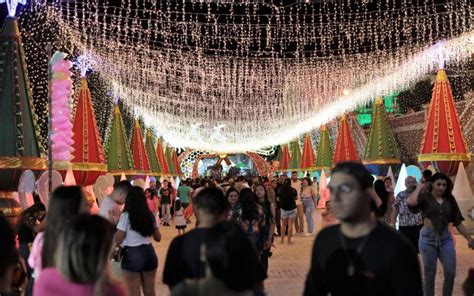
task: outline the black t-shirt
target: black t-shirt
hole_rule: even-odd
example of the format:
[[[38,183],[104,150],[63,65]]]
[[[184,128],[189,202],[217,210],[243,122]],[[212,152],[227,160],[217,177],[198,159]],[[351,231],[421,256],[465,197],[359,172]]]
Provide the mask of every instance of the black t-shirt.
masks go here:
[[[33,243],[35,237],[35,233],[34,232],[31,228],[24,224],[22,224],[19,229],[18,233],[18,237],[19,243]]]
[[[296,202],[297,192],[294,188],[290,187],[286,189],[284,185],[280,190],[279,194],[280,200],[280,208],[286,211],[288,211],[296,209]]]
[[[436,201],[432,194],[428,192],[429,193],[421,193],[418,198],[418,205],[414,207],[409,207],[410,211],[416,212],[421,211],[423,217],[430,219],[434,229],[438,234],[442,234],[445,229],[447,228],[449,223],[453,223],[454,227],[460,225],[464,219],[459,208],[458,204],[454,198],[450,199],[444,198],[441,204]]]
[[[329,293],[333,296],[346,295],[360,295],[366,296],[379,295],[383,296],[398,295],[402,296],[423,295],[420,268],[416,252],[408,241],[386,226],[378,223],[376,227],[369,235],[359,256],[356,251],[365,238],[351,239],[344,236],[347,251],[344,251],[341,240],[340,225],[335,225],[322,230],[317,237],[313,248],[311,268],[307,277],[304,295],[328,295]],[[351,259],[354,263],[355,271],[353,276],[348,276],[348,268]]]
[[[161,204],[171,204],[171,200],[170,196],[171,194],[170,189],[166,188],[162,188],[160,191],[161,200]]]
[[[205,276],[205,264],[200,259],[200,250],[201,246],[206,240],[209,228],[196,228],[185,234],[174,238],[169,247],[163,273],[163,282],[171,288],[173,287],[185,279],[197,279]],[[265,272],[260,264],[257,273],[257,282],[263,282],[266,277]]]

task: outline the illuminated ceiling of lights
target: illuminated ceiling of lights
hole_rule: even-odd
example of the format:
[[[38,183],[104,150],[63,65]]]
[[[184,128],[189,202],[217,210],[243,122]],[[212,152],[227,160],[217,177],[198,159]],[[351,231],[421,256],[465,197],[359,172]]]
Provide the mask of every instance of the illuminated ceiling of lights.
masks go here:
[[[359,0],[292,2],[287,5],[274,1],[251,1],[201,2],[129,0],[120,2],[110,0],[52,1],[38,0],[30,7],[35,13],[46,15],[49,25],[57,26],[66,44],[86,52],[96,65],[95,69],[110,82],[114,95],[130,106],[171,145],[221,152],[237,152],[258,149],[286,142],[380,95],[385,95],[407,87],[445,62],[456,64],[468,58],[474,51],[472,16],[474,10],[469,0],[450,1],[392,0],[379,1]],[[32,29],[30,34],[41,34],[41,30]]]

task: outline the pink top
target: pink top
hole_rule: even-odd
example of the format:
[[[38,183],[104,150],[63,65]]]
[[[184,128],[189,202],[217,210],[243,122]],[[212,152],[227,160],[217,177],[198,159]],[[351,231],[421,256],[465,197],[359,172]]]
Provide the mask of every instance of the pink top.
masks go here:
[[[156,214],[158,209],[157,210],[158,200],[156,197],[152,199],[148,198],[146,199],[147,201],[148,206],[150,210],[153,214]]]
[[[28,258],[28,263],[31,268],[34,269],[34,273],[33,277],[35,278],[38,276],[42,266],[41,261],[41,256],[43,244],[44,236],[44,232],[39,232],[41,233],[38,233],[34,240],[30,254]]]
[[[33,295],[38,296],[53,296],[57,295],[62,296],[66,295],[69,296],[93,296],[95,287],[94,284],[83,284],[73,283],[63,278],[56,268],[46,268],[41,273],[37,281],[35,281]],[[125,289],[121,286],[117,284],[108,284],[105,296],[123,296],[127,295]]]

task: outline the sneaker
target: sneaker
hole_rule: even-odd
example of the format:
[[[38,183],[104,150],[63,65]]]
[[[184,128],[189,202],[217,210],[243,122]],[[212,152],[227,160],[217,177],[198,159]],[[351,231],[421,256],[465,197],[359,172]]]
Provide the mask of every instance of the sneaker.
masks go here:
[[[305,233],[304,235],[305,237],[309,237],[315,235],[312,233]]]

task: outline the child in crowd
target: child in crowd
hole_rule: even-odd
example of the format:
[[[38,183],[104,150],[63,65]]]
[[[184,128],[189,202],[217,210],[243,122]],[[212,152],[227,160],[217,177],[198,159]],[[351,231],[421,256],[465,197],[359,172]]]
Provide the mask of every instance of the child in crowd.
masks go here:
[[[184,209],[181,201],[178,197],[175,202],[175,206],[174,210],[175,216],[175,226],[178,231],[178,235],[184,234],[185,233],[186,225],[186,220],[184,216]]]
[[[326,205],[326,209],[321,213],[322,217],[322,228],[324,228],[338,223],[336,216],[334,214],[331,209],[330,202],[331,201],[327,201],[325,205]]]

